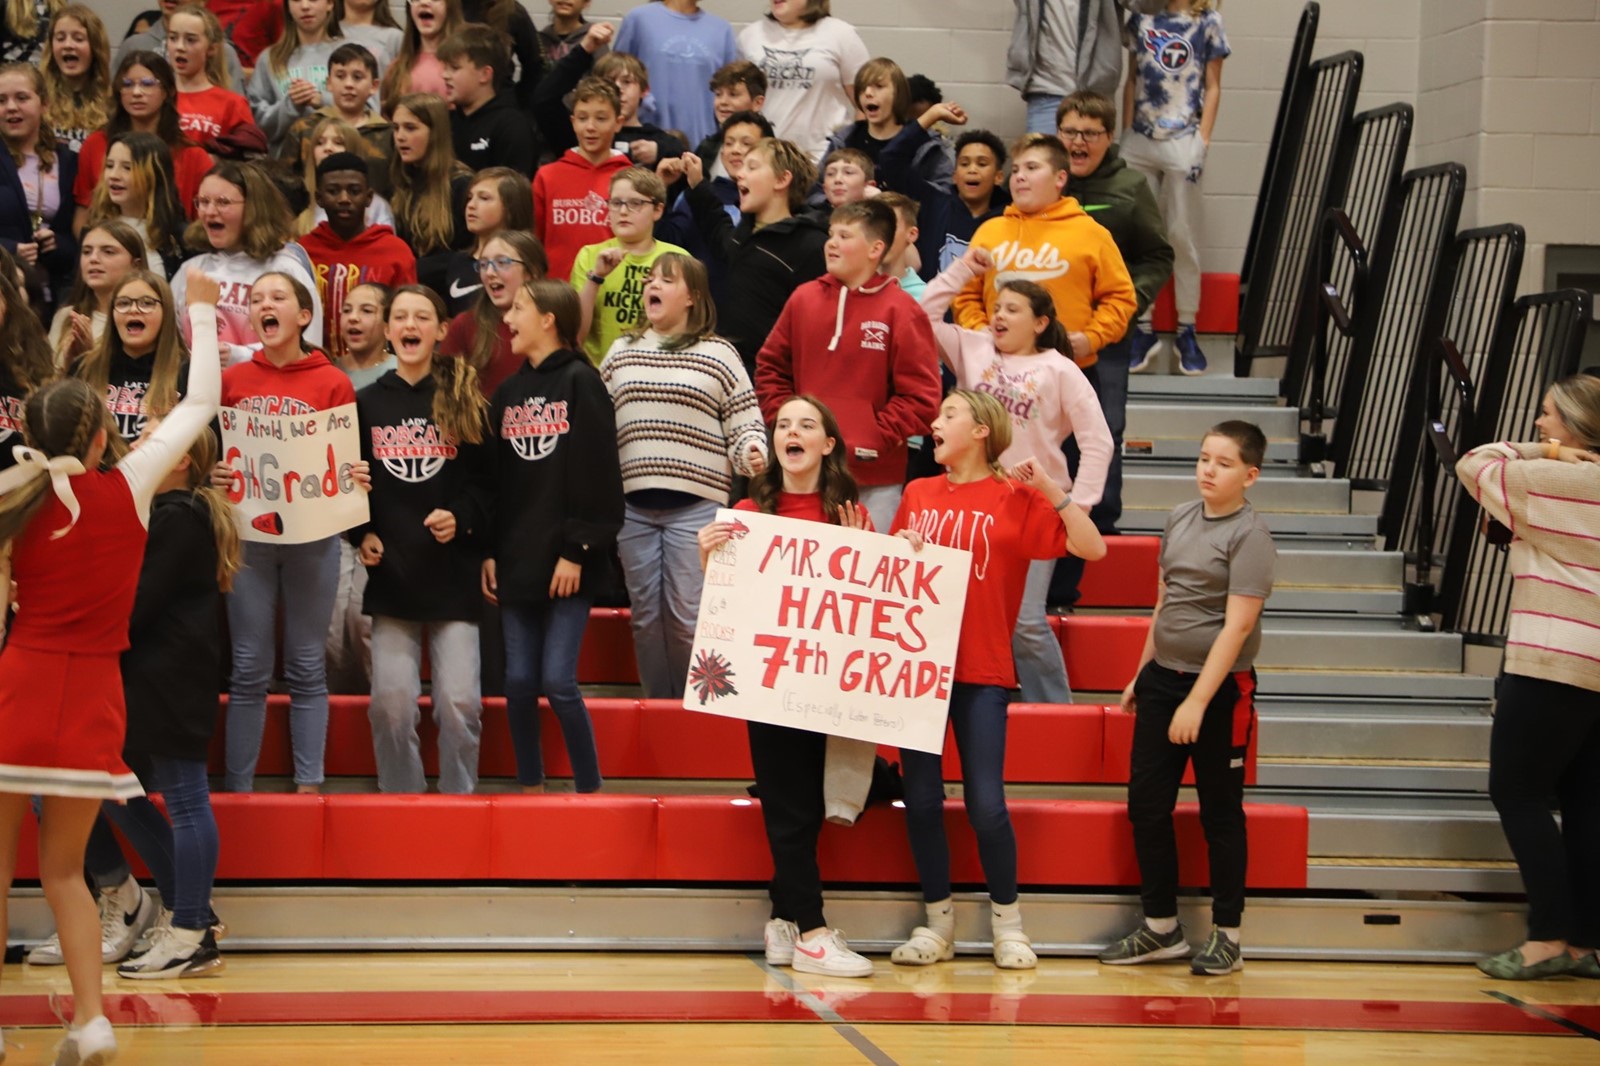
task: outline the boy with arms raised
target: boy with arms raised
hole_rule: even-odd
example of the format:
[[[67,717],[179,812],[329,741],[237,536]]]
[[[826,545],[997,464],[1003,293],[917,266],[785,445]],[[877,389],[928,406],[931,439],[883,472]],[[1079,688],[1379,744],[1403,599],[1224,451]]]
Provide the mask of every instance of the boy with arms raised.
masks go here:
[[[1247,849],[1243,794],[1246,753],[1255,724],[1253,663],[1260,645],[1262,608],[1272,589],[1276,553],[1270,533],[1245,496],[1258,477],[1267,442],[1261,430],[1251,422],[1227,421],[1211,428],[1203,439],[1195,474],[1201,499],[1178,506],[1168,519],[1161,544],[1158,600],[1136,674],[1122,695],[1122,710],[1136,714],[1127,803],[1141,875],[1144,919],[1138,927],[1099,955],[1101,963],[1121,965],[1187,957],[1191,951],[1177,918],[1178,856],[1172,816],[1185,766],[1192,760],[1209,858],[1214,929],[1190,967],[1196,975],[1224,975],[1242,968],[1239,933],[1244,901]]]
[[[655,239],[654,229],[664,210],[665,188],[659,176],[643,167],[631,167],[616,174],[611,181],[608,217],[613,237],[606,241],[586,246],[578,253],[571,271],[570,282],[579,295],[582,315],[579,333],[586,354],[597,367],[618,338],[641,322],[644,283],[655,260],[667,252],[687,253],[679,246]]]
[[[1121,255],[1109,232],[1063,192],[1069,176],[1070,159],[1058,138],[1042,134],[1028,134],[1015,143],[1010,184],[1012,202],[1000,218],[991,219],[978,228],[970,243],[988,250],[995,267],[973,281],[956,297],[951,310],[957,324],[970,330],[986,330],[996,300],[997,284],[1012,275],[1041,284],[1053,296],[1058,317],[1067,330],[1073,359],[1086,372],[1096,363],[1098,350],[1123,338],[1136,306],[1136,293]]]
[[[825,271],[824,250],[828,237],[825,227],[803,213],[806,191],[814,183],[817,170],[807,154],[794,143],[767,137],[748,150],[736,179],[740,220],[736,227],[705,177],[701,158],[690,153],[683,156],[690,208],[714,262],[723,270],[725,298],[718,297],[718,331],[737,348],[751,378],[755,378],[756,356],[796,288],[820,276]]]
[[[373,196],[365,160],[351,152],[338,152],[326,158],[317,167],[316,201],[328,217],[299,241],[311,260],[319,294],[324,308],[342,308],[349,294],[363,284],[377,283],[393,288],[416,283],[416,258],[410,247],[386,225],[366,226],[365,215]],[[323,349],[336,363],[346,352],[339,314],[325,315]]]
[[[969,130],[960,135],[955,146],[954,190],[926,180],[918,172],[914,160],[940,140],[929,131],[939,121],[963,127],[969,119],[959,104],[934,102],[879,151],[878,170],[888,188],[901,191],[919,203],[919,274],[929,281],[963,255],[973,235],[984,222],[1000,216],[1011,201],[1003,179],[1007,153],[998,136],[986,130]]]
[[[537,163],[537,148],[533,130],[510,92],[500,92],[501,85],[509,86],[512,63],[510,44],[505,36],[484,24],[468,24],[441,42],[437,52],[446,89],[446,100],[452,104],[451,131],[456,158],[474,172],[498,165],[514,169],[532,178]]]
[[[893,279],[879,273],[885,256],[893,243],[897,224],[893,208],[871,199],[834,209],[825,254],[828,274],[796,289],[757,356],[755,388],[764,416],[770,421],[788,397],[811,394],[824,402],[839,418],[850,467],[860,486],[860,499],[877,528],[890,529],[905,482],[909,438],[927,433],[940,401],[941,387],[935,343],[926,315]]]

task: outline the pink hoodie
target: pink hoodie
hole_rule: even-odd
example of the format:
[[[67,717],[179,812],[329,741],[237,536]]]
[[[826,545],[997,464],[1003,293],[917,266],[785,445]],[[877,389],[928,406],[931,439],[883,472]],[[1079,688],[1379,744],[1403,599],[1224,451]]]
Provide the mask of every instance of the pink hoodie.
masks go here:
[[[961,388],[994,395],[1012,415],[1013,442],[1000,458],[1007,468],[1033,456],[1052,479],[1072,492],[1073,501],[1087,508],[1101,501],[1113,452],[1113,442],[1097,396],[1083,371],[1070,358],[1051,348],[1032,355],[1002,355],[996,350],[990,330],[972,331],[942,321],[955,296],[977,275],[964,260],[958,260],[929,283],[920,303],[930,320],[942,361],[952,369]],[[1060,444],[1075,434],[1082,457],[1076,484],[1072,481]]]

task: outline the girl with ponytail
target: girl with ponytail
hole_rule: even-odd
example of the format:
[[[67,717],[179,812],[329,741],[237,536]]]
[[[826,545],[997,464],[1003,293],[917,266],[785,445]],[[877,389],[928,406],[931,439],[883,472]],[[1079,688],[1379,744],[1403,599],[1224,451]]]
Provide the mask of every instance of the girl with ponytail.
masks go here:
[[[52,352],[42,326],[13,275],[7,270],[0,270],[0,472],[15,464],[13,446],[22,442],[24,402],[29,394],[56,375]]]
[[[956,661],[949,714],[961,758],[966,814],[975,832],[992,905],[993,955],[1002,969],[1032,969],[1037,963],[1018,910],[1016,841],[1006,805],[1003,780],[1008,692],[1017,683],[1008,635],[1015,626],[1032,560],[1055,559],[1069,552],[1091,561],[1105,555],[1105,544],[1086,512],[1033,455],[1022,458],[1007,472],[1002,463],[1012,447],[1013,417],[990,392],[958,389],[948,395],[931,427],[935,459],[947,473],[908,484],[891,530],[917,549],[930,542],[973,552]],[[954,917],[950,891],[950,856],[945,832],[942,755],[902,749],[907,830],[922,886],[927,918],[891,956],[895,963],[921,966],[954,957]]]
[[[469,476],[487,438],[486,405],[470,363],[437,352],[448,322],[444,302],[431,289],[411,284],[397,290],[388,308],[387,335],[398,365],[357,395],[363,457],[372,470],[371,520],[348,534],[369,574],[363,611],[372,617],[372,688],[369,710],[380,791],[419,793],[427,791],[417,732],[423,638],[428,639],[433,713],[439,734],[440,793],[471,794],[477,783],[481,709],[479,622],[481,611],[478,534],[484,530],[484,519],[469,489]]]
[[[190,279],[188,313],[197,340],[185,398],[139,448],[110,463],[121,441],[100,393],[75,377],[51,383],[31,393],[23,410],[25,448],[18,449],[18,464],[0,476],[0,570],[0,596],[8,599],[13,581],[26,610],[18,614],[0,658],[0,835],[11,851],[0,860],[0,923],[4,922],[18,835],[32,795],[42,795],[40,881],[53,912],[72,989],[75,1015],[58,1061],[111,1061],[117,1043],[102,1006],[100,920],[83,875],[86,841],[104,800],[127,800],[144,794],[140,783],[122,760],[126,713],[119,657],[127,648],[140,571],[126,564],[130,551],[144,551],[152,500],[173,467],[219,410],[220,376],[215,315],[218,286],[199,274]]]
[[[1071,492],[1074,503],[1086,513],[1101,499],[1113,456],[1113,443],[1095,388],[1071,357],[1065,329],[1056,316],[1053,297],[1042,286],[1027,280],[1010,280],[999,285],[989,328],[978,332],[944,322],[944,314],[964,284],[992,269],[988,250],[975,246],[930,283],[921,302],[930,320],[943,363],[953,371],[959,387],[993,396],[1009,415],[1008,439],[1013,442],[998,459],[1012,465],[1032,455],[1049,478]],[[1055,559],[1038,559],[1030,566],[1012,645],[1023,702],[1069,704],[1072,698],[1059,642],[1050,629],[1045,611]],[[1075,481],[1069,472],[1062,445],[1069,436],[1075,438],[1081,456]]]

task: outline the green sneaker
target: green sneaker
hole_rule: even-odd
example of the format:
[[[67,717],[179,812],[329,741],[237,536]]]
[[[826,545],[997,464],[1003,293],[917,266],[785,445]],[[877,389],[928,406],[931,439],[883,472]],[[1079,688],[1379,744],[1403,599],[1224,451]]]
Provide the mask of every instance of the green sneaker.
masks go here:
[[[1573,967],[1569,972],[1571,976],[1594,980],[1600,980],[1600,955],[1590,953],[1574,961]]]
[[[1490,977],[1501,980],[1533,980],[1563,976],[1573,972],[1577,967],[1577,962],[1564,952],[1554,957],[1532,965],[1525,964],[1520,948],[1514,948],[1489,958],[1479,960],[1476,965],[1479,970]]]
[[[1214,929],[1202,950],[1194,958],[1191,964],[1191,972],[1196,975],[1219,976],[1242,970],[1243,966],[1241,947],[1230,938],[1218,930]]]
[[[1099,954],[1098,959],[1101,963],[1112,965],[1130,965],[1156,961],[1187,958],[1191,950],[1185,939],[1181,924],[1168,934],[1158,933],[1142,920],[1136,929],[1123,937]]]

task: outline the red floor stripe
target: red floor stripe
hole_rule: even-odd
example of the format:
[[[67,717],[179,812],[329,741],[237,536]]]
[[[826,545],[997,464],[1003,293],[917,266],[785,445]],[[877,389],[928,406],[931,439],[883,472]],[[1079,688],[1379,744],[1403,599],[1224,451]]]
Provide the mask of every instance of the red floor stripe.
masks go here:
[[[1176,1027],[1573,1036],[1572,1031],[1494,1000],[1460,1002],[1323,1000],[1213,996],[1152,997],[1042,994],[918,993],[830,989],[810,992],[851,1024],[910,1023]],[[115,1023],[149,1026],[196,1025],[594,1023],[707,1022],[815,1022],[815,1015],[786,991],[675,991],[363,992],[202,992],[107,995],[107,1012]],[[46,996],[0,996],[0,1026],[51,1026],[58,1024]],[[1600,1007],[1546,1008],[1593,1028],[1600,1024]]]

